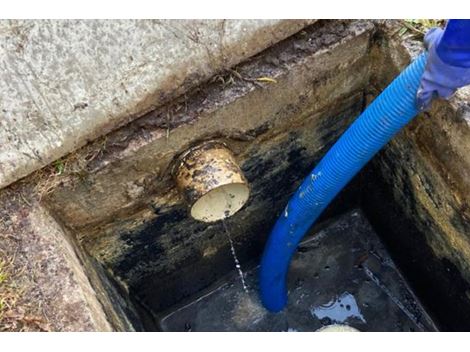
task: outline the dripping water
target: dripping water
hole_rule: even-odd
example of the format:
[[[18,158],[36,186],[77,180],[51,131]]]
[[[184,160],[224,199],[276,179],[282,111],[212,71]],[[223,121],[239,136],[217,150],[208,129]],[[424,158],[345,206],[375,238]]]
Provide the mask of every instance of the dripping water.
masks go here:
[[[235,264],[235,266],[238,272],[243,288],[246,293],[248,293],[248,288],[245,281],[244,274],[241,268],[241,266],[236,253],[233,240],[226,224],[225,220],[222,220],[223,228],[224,226],[225,233],[229,241],[231,249],[231,251]]]

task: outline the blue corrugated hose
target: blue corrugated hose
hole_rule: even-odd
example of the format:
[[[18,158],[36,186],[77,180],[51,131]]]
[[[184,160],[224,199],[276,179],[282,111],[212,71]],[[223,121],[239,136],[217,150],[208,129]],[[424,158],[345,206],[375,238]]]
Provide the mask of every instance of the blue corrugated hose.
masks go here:
[[[298,189],[275,224],[265,248],[260,267],[260,282],[261,298],[264,305],[270,311],[277,312],[283,309],[287,302],[286,279],[290,261],[301,239],[331,201],[343,188],[381,148],[419,112],[416,103],[416,94],[426,63],[427,54],[423,53],[413,62],[392,82],[354,122],[332,147]]]

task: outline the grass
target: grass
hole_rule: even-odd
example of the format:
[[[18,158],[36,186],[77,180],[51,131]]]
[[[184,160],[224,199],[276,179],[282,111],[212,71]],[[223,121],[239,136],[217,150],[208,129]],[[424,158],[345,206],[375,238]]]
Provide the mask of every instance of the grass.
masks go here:
[[[0,262],[0,287],[1,287],[6,283],[8,276],[8,275],[5,270],[4,266],[4,262],[2,259]],[[5,309],[6,309],[6,305],[3,297],[0,294],[0,322],[2,317],[2,316]],[[0,292],[1,294],[1,290]]]
[[[0,209],[0,332],[5,331],[43,331],[49,329],[47,317],[43,317],[40,304],[35,297],[34,277],[31,274],[31,269],[28,262],[25,257],[19,254],[22,245],[20,238],[16,237],[15,230],[17,226],[10,216],[10,210],[15,211],[19,209],[12,207],[10,202],[16,202],[18,196],[9,190],[7,190],[0,196],[0,201],[5,206]]]
[[[442,19],[406,19],[401,21],[402,27],[398,31],[398,35],[402,37],[404,36],[411,37],[415,37],[422,38],[429,29],[435,27],[443,27],[446,21]]]
[[[5,270],[4,267],[5,265],[3,260],[1,260],[0,263],[0,285],[6,282],[8,277],[8,275]]]
[[[87,145],[63,157],[36,171],[24,181],[35,183],[35,191],[39,198],[41,199],[54,191],[55,188],[61,185],[68,184],[72,184],[76,181],[85,178],[88,173],[87,166],[91,161],[102,154],[106,147],[107,137],[101,137],[95,142]]]
[[[24,291],[18,281],[19,277],[23,274],[24,269],[16,271],[13,265],[14,258],[7,258],[7,260],[0,258],[0,332],[5,331],[50,331],[50,326],[44,319],[37,314],[32,313],[38,308],[24,301]]]
[[[9,312],[14,307],[18,297],[14,289],[10,285],[10,266],[6,260],[0,258],[0,332],[5,324],[5,317]]]

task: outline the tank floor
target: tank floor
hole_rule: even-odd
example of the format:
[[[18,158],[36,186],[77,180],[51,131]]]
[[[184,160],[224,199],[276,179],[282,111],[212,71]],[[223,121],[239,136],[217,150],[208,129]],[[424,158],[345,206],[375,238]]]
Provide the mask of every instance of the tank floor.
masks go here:
[[[414,295],[395,266],[386,250],[360,210],[354,210],[314,229],[301,244],[291,264],[288,281],[289,293],[288,305],[284,311],[276,314],[268,312],[261,306],[258,295],[257,274],[257,266],[245,272],[245,280],[248,286],[248,293],[243,290],[240,278],[234,270],[234,274],[193,298],[184,304],[174,308],[160,319],[160,325],[163,331],[314,331],[326,325],[337,323],[349,325],[361,331],[435,331],[436,327]]]

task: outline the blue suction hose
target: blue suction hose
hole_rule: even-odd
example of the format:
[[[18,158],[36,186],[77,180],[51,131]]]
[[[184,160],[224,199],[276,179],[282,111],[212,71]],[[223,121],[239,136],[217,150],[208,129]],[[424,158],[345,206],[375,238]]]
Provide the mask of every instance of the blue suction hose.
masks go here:
[[[273,312],[281,311],[287,303],[286,277],[291,259],[298,245],[308,230],[332,200],[343,188],[384,145],[411,120],[418,114],[419,110],[416,103],[416,95],[426,64],[427,54],[423,53],[415,60],[378,96],[344,133],[327,153],[320,162],[306,178],[291,199],[272,230],[264,251],[260,268],[260,286],[262,303],[269,310]]]
[[[436,27],[429,30],[424,38],[424,44],[427,50],[406,68],[373,102],[344,133],[300,186],[275,224],[264,251],[260,269],[260,281],[261,299],[265,307],[270,311],[277,312],[283,309],[287,302],[286,278],[291,259],[301,239],[333,199],[376,153],[420,111],[428,108],[435,97],[450,98],[457,89],[470,84],[470,20],[452,19],[447,22],[444,30]]]

